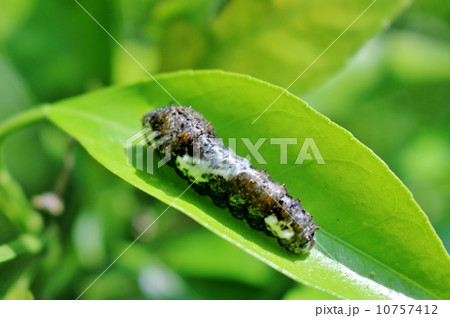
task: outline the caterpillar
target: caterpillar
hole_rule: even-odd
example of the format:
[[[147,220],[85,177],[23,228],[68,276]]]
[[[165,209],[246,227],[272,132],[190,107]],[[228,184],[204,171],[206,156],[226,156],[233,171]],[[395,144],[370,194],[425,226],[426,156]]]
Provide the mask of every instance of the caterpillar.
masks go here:
[[[214,203],[221,208],[227,207],[235,218],[246,220],[250,227],[278,239],[279,244],[293,254],[306,254],[316,245],[315,231],[319,228],[312,219],[312,215],[305,211],[300,201],[293,198],[288,192],[285,186],[273,180],[265,170],[258,169],[252,166],[250,161],[237,155],[233,150],[225,146],[220,138],[215,135],[214,127],[198,112],[191,107],[177,106],[167,106],[155,110],[145,115],[142,120],[143,126],[156,133],[156,137],[148,138],[148,144],[153,147],[160,156],[168,158],[168,164],[174,167],[180,176],[190,181],[193,187],[198,193],[210,196]]]

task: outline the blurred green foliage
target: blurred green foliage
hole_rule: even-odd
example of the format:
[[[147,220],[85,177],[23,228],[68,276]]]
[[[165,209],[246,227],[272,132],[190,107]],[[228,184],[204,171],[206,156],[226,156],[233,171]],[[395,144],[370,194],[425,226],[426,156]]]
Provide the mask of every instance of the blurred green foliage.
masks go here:
[[[442,1],[417,0],[388,26],[388,20],[380,19],[386,1],[380,1],[344,36],[292,88],[314,107],[351,132],[380,156],[412,191],[416,199],[426,212],[448,250],[450,246],[450,149],[449,107],[450,61],[450,4]],[[68,137],[48,123],[40,123],[8,137],[3,143],[0,182],[0,298],[74,299],[165,209],[165,205],[140,192],[111,174],[93,160],[77,145],[74,154],[76,164],[63,197],[66,211],[59,217],[33,209],[30,203],[33,196],[52,191],[61,173],[68,143]],[[325,10],[326,1],[319,1],[317,7],[287,8],[292,19],[270,6],[248,2],[245,13],[237,21],[227,22],[234,14],[238,1],[174,1],[117,0],[113,1],[80,1],[151,73],[182,68],[219,68],[249,74],[286,87],[370,4],[354,0]],[[72,1],[1,0],[0,8],[0,120],[9,117],[37,104],[53,101],[109,85],[144,79],[148,76]],[[332,298],[299,285],[210,233],[177,211],[171,209],[82,297],[100,299],[227,299]],[[309,12],[308,18],[321,19],[331,25],[311,31],[311,24],[298,22],[298,34],[291,31],[296,12]],[[384,18],[393,17],[405,3],[398,1],[386,10]],[[204,243],[213,253],[201,259],[195,255]],[[370,37],[380,31],[382,26],[387,27],[350,59],[351,55]],[[314,49],[296,46],[309,41],[315,44]],[[176,247],[181,244],[192,251],[179,252]],[[242,35],[244,44],[238,44],[236,34]],[[266,45],[273,38],[279,40],[276,45]],[[296,49],[309,54],[302,56],[293,53]],[[281,6],[289,2],[273,1]],[[240,265],[222,266],[227,263]]]

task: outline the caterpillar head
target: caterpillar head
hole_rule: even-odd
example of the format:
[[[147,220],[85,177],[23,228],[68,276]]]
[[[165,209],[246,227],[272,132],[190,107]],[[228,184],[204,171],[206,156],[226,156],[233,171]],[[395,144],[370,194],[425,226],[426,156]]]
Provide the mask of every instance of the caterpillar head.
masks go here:
[[[190,145],[192,145],[193,141],[201,135],[207,134],[214,135],[214,128],[203,116],[191,107],[177,106],[172,105],[157,109],[143,116],[142,121],[144,127],[147,127],[159,133],[157,139],[160,139],[161,147],[167,148],[168,147],[176,152],[186,149]]]

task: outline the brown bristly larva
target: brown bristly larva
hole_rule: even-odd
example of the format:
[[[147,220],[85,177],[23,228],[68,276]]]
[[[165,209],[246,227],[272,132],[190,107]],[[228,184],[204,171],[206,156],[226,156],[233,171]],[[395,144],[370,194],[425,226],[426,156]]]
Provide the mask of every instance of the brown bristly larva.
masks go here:
[[[318,228],[309,213],[305,211],[300,201],[293,198],[288,192],[285,186],[273,180],[266,171],[255,168],[247,159],[237,156],[234,151],[224,145],[221,139],[215,135],[214,127],[198,112],[191,107],[177,106],[166,106],[146,114],[143,118],[143,125],[156,132],[156,137],[149,142],[161,156],[169,157],[169,164],[173,165],[179,174],[190,181],[197,192],[210,196],[215,204],[221,207],[228,207],[234,217],[241,219],[245,219],[250,226],[278,239],[278,243],[294,254],[304,254],[310,251],[316,243],[315,232]]]

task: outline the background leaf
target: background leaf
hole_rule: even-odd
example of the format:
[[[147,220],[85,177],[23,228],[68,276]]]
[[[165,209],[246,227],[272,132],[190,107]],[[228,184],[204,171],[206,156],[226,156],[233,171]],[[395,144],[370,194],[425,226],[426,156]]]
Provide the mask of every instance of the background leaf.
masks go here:
[[[21,74],[26,74],[29,88],[36,98],[47,101],[57,100],[65,96],[77,94],[87,89],[109,83],[110,42],[101,29],[79,8],[75,2],[69,4],[56,0],[50,0],[43,2],[19,0],[19,5],[11,3],[8,8],[28,13],[16,21],[11,26],[4,38],[1,37],[2,30],[0,25],[0,42],[5,48],[0,54],[5,54]],[[114,6],[108,1],[100,1],[90,2],[86,5],[89,10],[100,19],[113,15]],[[86,49],[94,45],[98,45],[96,50]],[[102,22],[108,27],[107,21]],[[12,19],[6,12],[5,15]],[[5,3],[13,2],[9,0]]]
[[[182,69],[219,69],[251,75],[284,87],[288,86],[345,30],[355,21],[372,2],[373,4],[315,64],[290,90],[296,93],[303,93],[323,82],[345,65],[349,58],[367,41],[389,25],[389,21],[399,13],[409,2],[404,0],[367,0],[363,1],[345,0],[336,1],[332,0],[309,1],[299,0],[276,1],[272,0],[226,1],[194,0],[187,3],[181,0],[158,1],[145,5],[139,2],[131,9],[124,5],[124,21],[137,21],[134,25],[129,23],[124,26],[125,30],[124,40],[151,71],[170,71]],[[123,54],[118,54],[115,62],[117,73],[116,79],[121,83],[130,78],[130,72],[117,62],[123,61]],[[144,74],[134,78],[144,78]]]
[[[246,77],[217,71],[207,72],[183,72],[159,77],[161,84],[185,105],[192,105],[214,124],[218,135],[224,138],[245,137],[255,140],[259,137],[298,137],[301,141],[306,137],[313,137],[327,164],[321,165],[312,162],[299,166],[293,164],[302,144],[288,148],[288,165],[280,165],[278,152],[268,143],[260,151],[268,163],[266,168],[273,177],[286,185],[293,195],[300,198],[322,228],[318,236],[320,246],[305,259],[289,254],[269,238],[235,219],[227,212],[214,206],[209,199],[190,190],[172,205],[215,233],[231,242],[295,280],[345,298],[398,298],[404,295],[416,298],[448,298],[449,258],[435,232],[409,192],[380,159],[344,130],[313,110],[300,100],[289,94],[285,95],[254,125],[250,125],[254,118],[281,93],[283,89]],[[90,154],[106,167],[129,183],[169,204],[185,189],[188,183],[182,183],[174,171],[165,165],[152,176],[126,165],[124,143],[140,129],[139,119],[145,112],[174,102],[153,82],[145,82],[125,87],[108,89],[99,92],[63,101],[48,109],[49,118],[80,141]]]
[[[10,286],[21,282],[19,278],[35,264],[35,258],[32,257],[42,251],[43,243],[41,239],[35,236],[28,234],[21,234],[19,237],[12,241],[4,244],[0,244],[0,278],[2,282],[0,286],[0,297],[3,297],[5,293],[7,293]]]
[[[31,207],[20,187],[11,177],[3,164],[2,158],[0,158],[0,282],[0,297],[5,297],[11,299],[20,299],[22,296],[26,298],[33,297],[28,290],[27,278],[21,277],[32,268],[35,262],[37,254],[42,251],[43,245],[42,239],[36,235],[42,230],[43,225],[43,221],[40,215],[35,211]]]

